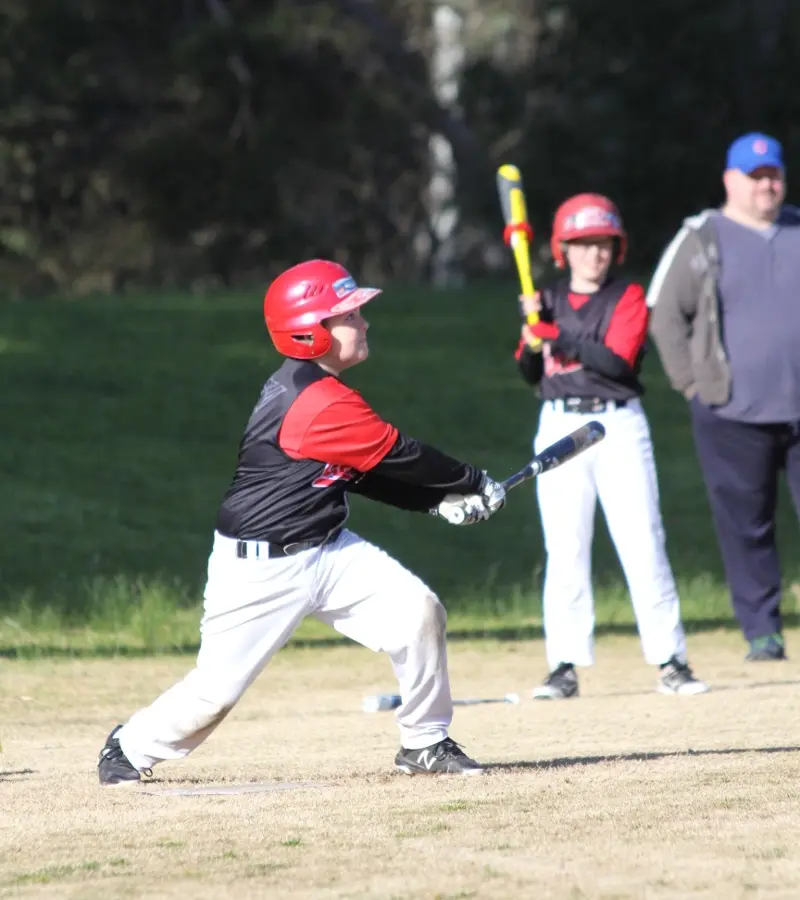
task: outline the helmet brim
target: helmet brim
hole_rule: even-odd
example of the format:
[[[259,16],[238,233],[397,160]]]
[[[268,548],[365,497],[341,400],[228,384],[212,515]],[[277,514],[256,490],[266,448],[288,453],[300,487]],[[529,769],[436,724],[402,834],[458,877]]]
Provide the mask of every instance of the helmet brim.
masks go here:
[[[337,315],[357,309],[378,295],[382,293],[382,289],[364,287],[360,287],[353,291],[330,308],[330,315]]]

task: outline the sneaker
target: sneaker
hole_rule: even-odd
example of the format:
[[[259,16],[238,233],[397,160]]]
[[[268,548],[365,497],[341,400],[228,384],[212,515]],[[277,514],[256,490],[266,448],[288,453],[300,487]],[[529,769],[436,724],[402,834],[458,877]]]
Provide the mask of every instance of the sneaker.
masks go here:
[[[669,661],[661,666],[657,690],[663,694],[686,695],[693,695],[707,692],[709,688],[708,684],[696,679],[688,663],[681,661],[673,656]]]
[[[569,663],[561,663],[555,670],[550,673],[543,683],[532,691],[532,697],[536,699],[553,700],[565,699],[578,696],[579,692],[577,675],[573,665]]]
[[[778,633],[776,633],[762,637],[750,641],[750,650],[746,657],[746,661],[766,661],[785,660],[786,658],[784,641],[782,635]]]
[[[406,774],[412,775],[419,774],[441,774],[480,775],[484,770],[480,764],[467,756],[455,741],[448,737],[438,743],[423,749],[412,749],[401,748],[398,752],[395,759],[395,767]]]
[[[109,786],[136,783],[141,780],[140,772],[132,765],[122,751],[117,735],[123,725],[118,725],[110,733],[103,748],[100,753],[98,761],[98,771],[100,784]]]

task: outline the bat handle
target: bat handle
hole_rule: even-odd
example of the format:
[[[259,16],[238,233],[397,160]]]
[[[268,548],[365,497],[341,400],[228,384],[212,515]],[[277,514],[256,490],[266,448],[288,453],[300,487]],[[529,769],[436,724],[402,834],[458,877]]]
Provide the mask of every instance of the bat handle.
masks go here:
[[[525,467],[525,468],[510,476],[502,482],[503,488],[507,491],[515,487],[529,478],[535,477],[542,471],[543,467],[542,463],[538,460],[534,460]]]

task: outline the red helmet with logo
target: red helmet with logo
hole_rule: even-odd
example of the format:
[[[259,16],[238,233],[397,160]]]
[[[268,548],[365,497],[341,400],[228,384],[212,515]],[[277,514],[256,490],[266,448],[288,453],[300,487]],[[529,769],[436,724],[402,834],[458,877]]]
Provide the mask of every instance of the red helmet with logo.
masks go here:
[[[551,239],[551,250],[556,266],[563,269],[566,264],[563,244],[576,238],[610,236],[618,239],[618,250],[616,262],[620,265],[624,260],[627,248],[627,238],[620,213],[615,204],[605,196],[592,193],[586,193],[573,196],[564,202],[556,211]]]
[[[283,355],[300,359],[315,359],[327,353],[331,346],[331,335],[323,323],[325,319],[356,309],[381,293],[381,289],[358,287],[354,279],[342,265],[331,261],[315,259],[298,264],[285,271],[270,284],[264,299],[264,313],[266,326],[275,347]]]

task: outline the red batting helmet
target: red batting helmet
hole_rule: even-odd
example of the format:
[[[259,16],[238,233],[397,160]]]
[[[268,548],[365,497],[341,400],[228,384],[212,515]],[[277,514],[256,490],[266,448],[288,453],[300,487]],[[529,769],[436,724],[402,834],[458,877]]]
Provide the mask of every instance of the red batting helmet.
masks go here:
[[[283,355],[300,359],[315,359],[324,355],[331,348],[331,335],[322,323],[328,318],[358,308],[380,293],[380,289],[359,287],[348,271],[338,263],[317,259],[300,263],[285,271],[270,284],[264,299],[264,315],[267,328],[276,350]]]
[[[610,236],[618,239],[618,251],[616,261],[620,265],[624,260],[627,248],[627,238],[620,213],[615,204],[605,196],[591,193],[586,193],[573,196],[564,202],[556,211],[551,239],[551,250],[556,266],[562,269],[566,264],[563,244],[576,238]]]

